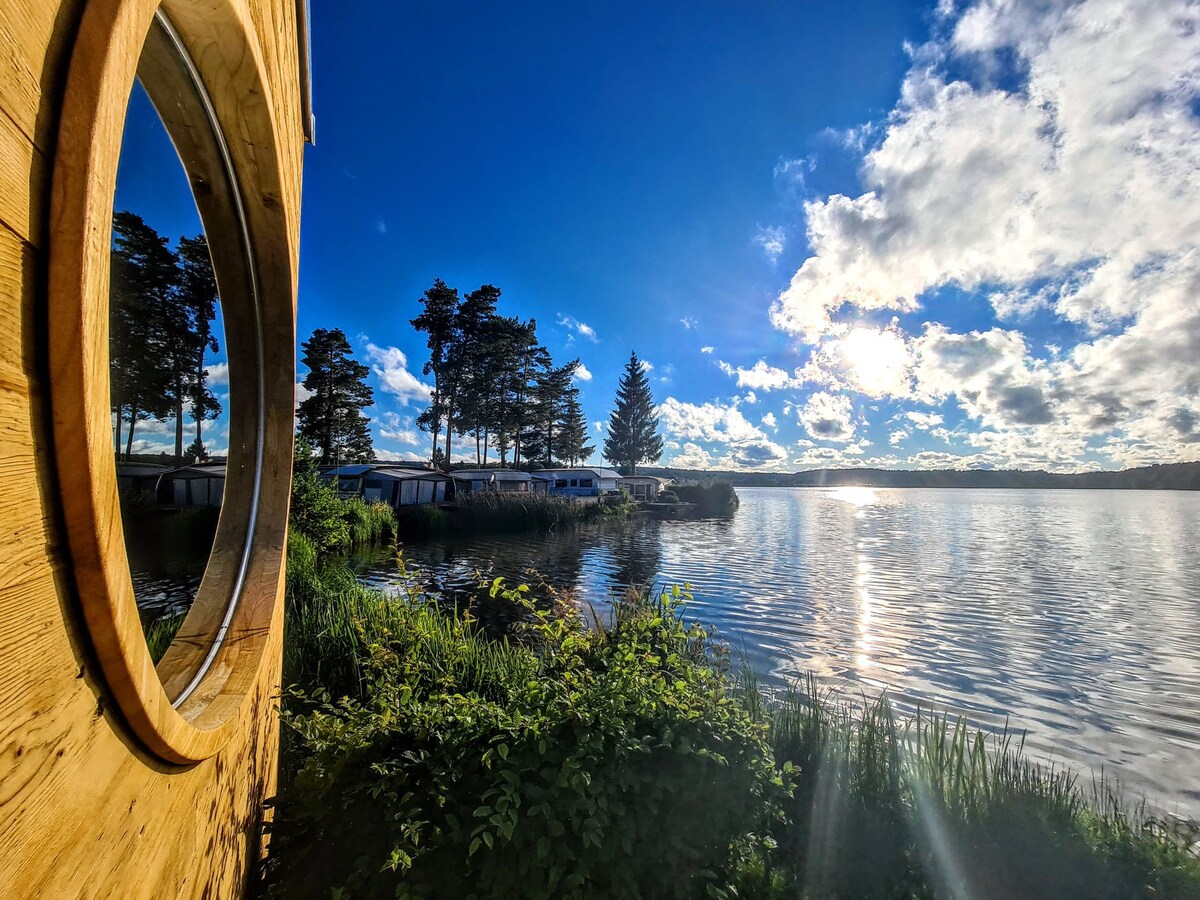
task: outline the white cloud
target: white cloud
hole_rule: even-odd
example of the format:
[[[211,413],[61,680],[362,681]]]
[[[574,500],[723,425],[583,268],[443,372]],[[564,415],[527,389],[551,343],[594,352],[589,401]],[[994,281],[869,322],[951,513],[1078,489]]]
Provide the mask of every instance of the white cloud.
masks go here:
[[[725,455],[715,456],[708,450],[703,450],[715,467],[735,469],[774,468],[788,459],[786,451],[745,418],[735,403],[727,405],[715,401],[701,404],[690,404],[669,396],[658,409],[666,435],[682,443],[685,449],[700,442],[722,445]],[[706,467],[696,464],[691,467]]]
[[[787,242],[786,234],[782,228],[776,227],[759,227],[753,241],[760,246],[767,257],[773,264],[785,250]]]
[[[574,376],[578,381],[588,382],[593,380],[593,374],[580,362],[575,371]]]
[[[773,412],[767,412],[760,420],[761,424],[774,430],[777,430],[778,426],[777,420]]]
[[[407,360],[405,355],[399,348],[392,346],[383,347],[367,342],[366,349],[368,358],[373,364],[373,370],[380,380],[382,390],[398,398],[402,405],[407,405],[409,401],[425,402],[431,398],[432,388],[422,382],[407,369]]]
[[[395,441],[399,443],[414,446],[422,442],[411,416],[402,418],[396,412],[384,412],[380,417],[380,423],[379,434],[383,439]]]
[[[643,372],[647,374],[652,371],[655,367],[651,362],[645,359],[639,360],[640,366]]]
[[[594,421],[592,424],[593,429],[598,433],[602,433],[606,427],[606,423],[602,421]]]
[[[207,377],[207,381],[210,386],[225,385],[229,384],[228,362],[219,362],[206,365]]]
[[[688,330],[694,329],[698,324],[698,320],[692,316],[685,316],[679,320],[681,325]]]
[[[904,413],[904,417],[908,419],[917,428],[923,430],[928,430],[943,423],[943,418],[940,414],[932,413],[925,413],[911,410]]]
[[[901,428],[892,432],[889,436],[889,444],[892,446],[897,446],[907,439],[911,434],[911,430],[907,428]]]
[[[683,445],[682,450],[674,454],[670,459],[667,464],[677,468],[700,470],[709,470],[715,468],[715,463],[711,455],[696,443],[688,442]]]
[[[811,394],[799,413],[799,419],[808,434],[816,440],[840,442],[849,442],[855,433],[855,426],[850,399],[843,395],[833,395],[822,391]]]
[[[571,316],[559,313],[556,320],[559,325],[564,327],[573,332],[572,339],[575,333],[585,338],[594,343],[598,343],[599,339],[597,334],[591,326]]]
[[[375,221],[374,225],[374,229],[379,235],[387,235],[387,226],[384,219],[380,218]]]
[[[715,348],[711,345],[707,345],[700,348],[700,352],[703,354],[712,354]]]
[[[1200,137],[1194,105],[1200,93],[1200,7],[1185,0],[1082,0],[1068,4],[1032,0],[980,0],[943,6],[934,42],[914,50],[899,102],[878,131],[863,130],[862,191],[856,196],[835,195],[804,204],[810,255],[771,308],[775,326],[819,345],[800,374],[808,383],[882,396],[952,399],[984,430],[970,436],[977,461],[1057,468],[1091,466],[1082,456],[1097,451],[1114,463],[1200,459],[1200,436],[1195,413],[1200,393],[1200,179]],[[947,286],[978,294],[1007,325],[1035,316],[1057,318],[1081,337],[1047,346],[1048,360],[1034,357],[1026,334],[1004,327],[959,334],[935,322],[904,343],[911,367],[897,345],[890,371],[868,378],[836,343],[862,327],[850,324],[872,310],[913,311],[935,301],[932,291]]]
[[[295,406],[298,408],[301,403],[313,395],[313,392],[306,388],[301,381],[297,381],[295,385]]]
[[[724,361],[719,361],[718,366],[725,374],[736,378],[736,382],[739,387],[748,387],[765,391],[787,387],[795,385],[794,379],[786,370],[768,365],[765,360],[761,359],[750,368],[735,367]]]

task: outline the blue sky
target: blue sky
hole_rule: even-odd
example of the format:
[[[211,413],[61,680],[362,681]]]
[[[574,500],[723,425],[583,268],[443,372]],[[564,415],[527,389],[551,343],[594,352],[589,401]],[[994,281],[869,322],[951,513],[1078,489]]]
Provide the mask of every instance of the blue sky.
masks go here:
[[[621,366],[632,349],[648,360],[668,447],[663,461],[692,466],[792,470],[831,466],[1103,468],[1200,458],[1200,218],[1194,198],[1200,184],[1198,12],[1175,0],[941,3],[357,4],[352,16],[333,4],[314,4],[312,25],[317,145],[306,152],[299,333],[340,326],[373,369],[375,446],[382,456],[424,456],[430,441],[411,424],[422,406],[424,342],[409,326],[422,292],[437,276],[465,291],[489,281],[503,288],[502,311],[538,320],[540,337],[559,361],[579,355],[591,379],[581,382],[585,411],[595,424],[607,419]]]

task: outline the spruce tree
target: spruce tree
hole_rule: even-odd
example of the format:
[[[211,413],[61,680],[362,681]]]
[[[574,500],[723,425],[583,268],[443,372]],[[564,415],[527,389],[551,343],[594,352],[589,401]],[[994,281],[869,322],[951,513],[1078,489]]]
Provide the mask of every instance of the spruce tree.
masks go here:
[[[663,449],[662,437],[657,433],[659,421],[655,412],[648,379],[635,352],[631,356],[619,383],[616,398],[616,407],[611,416],[604,444],[603,456],[630,475],[636,474],[636,466],[643,462],[655,462],[661,457]]]
[[[313,444],[323,465],[368,462],[374,459],[371,436],[368,426],[369,420],[361,411],[373,402],[373,390],[364,382],[370,369],[352,358],[350,344],[341,329],[317,329],[302,346],[302,362],[309,370],[302,385],[313,394],[300,404],[298,412],[298,434]]]
[[[563,410],[559,425],[558,450],[561,458],[572,467],[586,462],[596,448],[589,443],[588,423],[579,400],[579,388],[572,384],[566,391],[563,401]]]

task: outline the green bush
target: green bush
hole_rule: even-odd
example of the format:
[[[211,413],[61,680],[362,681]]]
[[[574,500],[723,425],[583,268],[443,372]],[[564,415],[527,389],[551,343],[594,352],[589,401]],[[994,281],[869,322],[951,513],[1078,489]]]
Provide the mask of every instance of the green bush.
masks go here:
[[[283,717],[300,766],[279,797],[272,837],[271,888],[278,897],[327,897],[340,890],[357,897],[689,897],[722,891],[778,812],[785,790],[772,762],[765,725],[755,722],[735,696],[722,655],[703,628],[682,621],[679,592],[623,602],[607,621],[585,629],[578,616],[550,613],[528,599],[524,586],[508,592],[496,581],[492,591],[523,607],[527,618],[512,640],[485,640],[467,618],[447,615],[414,587],[398,598],[339,595],[334,604],[380,605],[355,622],[360,638],[373,637],[361,691],[336,701],[326,691],[293,694]]]
[[[320,479],[311,446],[298,440],[295,454],[289,522],[290,530],[305,535],[319,558],[334,553],[346,553],[358,546],[381,543],[394,537],[397,532],[395,516],[390,506],[379,502],[368,503],[360,497],[340,498],[334,486]]]
[[[629,516],[632,507],[626,503],[584,503],[570,498],[537,493],[481,491],[462,494],[448,508],[420,507],[405,513],[399,526],[407,538],[417,538],[448,534],[462,535],[494,532],[547,531],[588,523],[608,517]]]
[[[739,506],[737,494],[732,484],[726,481],[715,480],[696,484],[682,484],[674,486],[672,490],[680,501],[696,504],[701,513],[712,515],[729,514]]]

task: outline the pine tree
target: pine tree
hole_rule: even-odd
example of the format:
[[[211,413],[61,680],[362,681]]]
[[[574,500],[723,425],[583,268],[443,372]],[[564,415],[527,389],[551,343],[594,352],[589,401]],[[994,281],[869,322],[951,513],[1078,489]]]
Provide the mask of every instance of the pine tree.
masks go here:
[[[430,406],[417,419],[418,427],[433,433],[431,460],[436,457],[442,422],[454,416],[450,401],[453,394],[452,379],[448,370],[449,355],[457,340],[458,313],[460,304],[458,290],[450,287],[440,277],[420,298],[424,311],[410,322],[413,328],[428,333],[427,344],[430,351],[430,358],[423,367],[424,374],[434,376],[434,385]]]
[[[220,344],[213,328],[218,297],[216,282],[206,237],[202,234],[191,238],[181,238],[178,245],[180,301],[189,314],[192,334],[188,342],[191,355],[189,379],[190,413],[196,425],[195,444],[203,448],[203,421],[217,419],[222,411],[222,405],[207,387],[208,373],[204,365],[205,354],[219,352]],[[177,424],[177,445],[181,442],[182,420],[182,415]]]
[[[657,432],[659,421],[655,412],[648,379],[635,352],[631,356],[619,383],[616,398],[616,407],[611,416],[604,444],[603,456],[613,464],[625,469],[626,474],[636,474],[636,466],[643,462],[655,462],[661,457],[663,449],[662,437]]]
[[[151,417],[161,419],[169,416],[173,403],[171,392],[171,367],[162,363],[171,356],[172,346],[174,295],[178,279],[177,257],[163,238],[139,216],[127,211],[117,211],[113,218],[113,240],[110,288],[110,392],[115,421],[115,450],[120,453],[122,420],[130,423],[124,448],[126,457],[131,455],[136,424]]]
[[[368,419],[361,411],[373,402],[373,391],[365,382],[369,369],[352,358],[350,345],[341,329],[317,329],[303,346],[302,362],[309,370],[303,381],[303,386],[313,393],[298,406],[299,435],[312,443],[319,454],[322,465],[373,461],[374,457]]]

